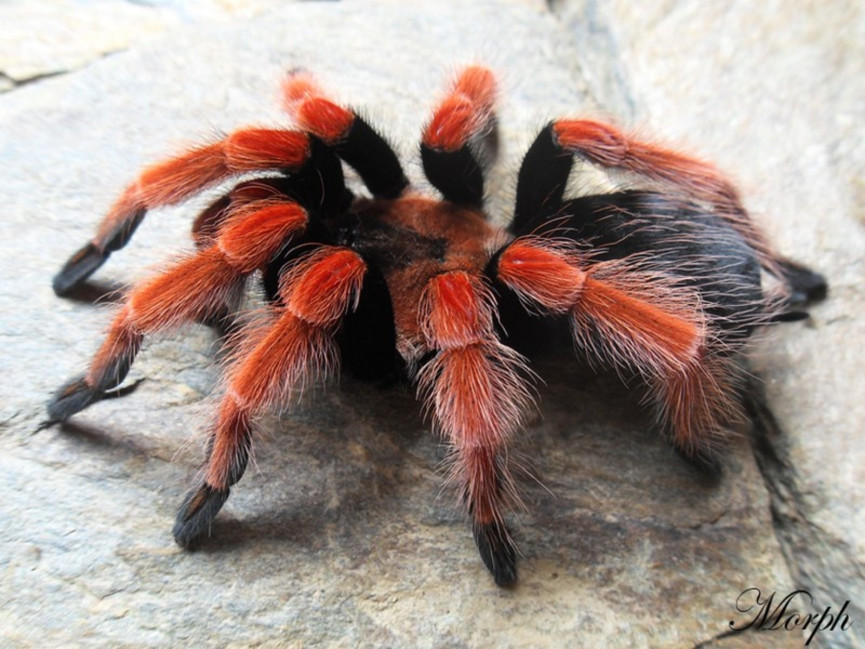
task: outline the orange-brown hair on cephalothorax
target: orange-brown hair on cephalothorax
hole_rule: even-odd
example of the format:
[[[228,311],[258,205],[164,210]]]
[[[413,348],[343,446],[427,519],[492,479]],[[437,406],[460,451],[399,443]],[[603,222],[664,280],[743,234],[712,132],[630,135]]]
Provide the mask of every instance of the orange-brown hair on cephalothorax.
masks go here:
[[[357,223],[354,229],[352,247],[373,263],[381,271],[390,296],[393,309],[397,349],[407,364],[415,365],[431,350],[421,334],[422,320],[417,317],[422,293],[436,275],[462,270],[474,276],[482,275],[494,251],[508,239],[507,233],[489,224],[484,214],[477,209],[442,201],[416,194],[408,193],[396,199],[360,200],[356,204]]]
[[[259,270],[270,305],[266,321],[240,330],[226,378],[226,389],[210,432],[205,468],[179,509],[174,539],[185,548],[206,532],[248,464],[257,416],[273,405],[291,403],[312,382],[322,381],[342,367],[364,378],[381,378],[400,371],[416,383],[423,409],[450,447],[450,477],[467,512],[482,560],[500,586],[516,581],[516,548],[506,523],[507,508],[518,499],[507,461],[507,446],[534,401],[526,344],[561,325],[587,362],[642,378],[660,426],[676,449],[710,469],[732,421],[741,415],[742,360],[749,335],[762,324],[805,317],[799,306],[826,294],[823,277],[776,254],[745,211],[734,187],[710,164],[628,136],[610,124],[565,118],[549,123],[533,142],[520,167],[513,218],[505,229],[489,223],[484,212],[484,173],[496,153],[495,78],[487,68],[469,65],[455,78],[424,129],[420,150],[424,173],[441,196],[426,197],[409,186],[396,155],[382,137],[353,111],[329,100],[309,74],[294,71],[283,84],[284,106],[298,130],[248,128],[145,169],[112,206],[93,239],[72,256],[53,282],[58,296],[71,293],[128,241],[148,210],[185,201],[206,188],[243,174],[249,176],[199,214],[192,227],[197,250],[131,290],[85,374],[63,385],[48,404],[49,423],[63,421],[119,387],[147,336],[193,321],[233,321],[241,308],[249,276]],[[631,189],[586,196],[565,196],[575,159],[631,177]],[[356,171],[372,197],[354,196],[343,180],[344,163]],[[775,276],[775,290],[763,289],[763,275]]]

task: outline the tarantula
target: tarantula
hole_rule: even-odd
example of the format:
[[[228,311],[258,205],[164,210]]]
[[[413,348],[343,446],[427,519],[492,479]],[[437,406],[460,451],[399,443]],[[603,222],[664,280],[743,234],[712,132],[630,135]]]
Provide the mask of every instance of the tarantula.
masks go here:
[[[433,425],[449,445],[451,476],[470,519],[480,556],[499,586],[516,581],[516,551],[504,517],[516,491],[504,457],[509,438],[520,428],[531,403],[533,374],[519,345],[544,323],[569,329],[574,345],[590,362],[642,380],[660,425],[676,448],[699,461],[710,460],[731,419],[739,415],[743,349],[755,327],[805,316],[795,307],[826,292],[822,277],[775,254],[750,219],[732,185],[710,164],[626,136],[608,123],[564,118],[547,124],[530,147],[519,170],[513,218],[505,229],[491,224],[484,212],[484,172],[496,156],[495,78],[487,68],[470,65],[456,77],[424,129],[420,151],[424,174],[442,197],[426,196],[411,187],[391,146],[355,112],[329,100],[306,72],[292,72],[283,85],[284,104],[298,130],[248,128],[145,169],[112,206],[92,240],[72,257],[53,281],[57,295],[68,294],[128,241],[148,209],[178,203],[229,178],[252,173],[196,218],[192,231],[197,250],[131,290],[85,374],[66,383],[47,406],[51,423],[62,421],[118,388],[146,337],[191,321],[214,321],[238,313],[249,275],[259,272],[270,305],[267,325],[239,331],[239,351],[227,371],[227,387],[210,432],[205,469],[181,504],[173,534],[184,548],[205,532],[248,465],[256,419],[265,409],[296,397],[311,381],[322,381],[340,366],[371,379],[400,370],[413,380]],[[575,161],[625,175],[641,187],[579,197],[565,196]],[[346,187],[342,162],[355,169],[372,197],[356,196]],[[763,290],[765,276],[773,275],[782,291]]]

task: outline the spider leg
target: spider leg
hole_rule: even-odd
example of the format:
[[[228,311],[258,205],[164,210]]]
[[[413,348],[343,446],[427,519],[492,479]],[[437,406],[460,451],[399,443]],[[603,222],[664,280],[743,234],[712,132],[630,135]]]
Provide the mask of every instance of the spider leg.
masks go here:
[[[445,99],[438,105],[424,131],[421,147],[421,156],[425,174],[430,181],[443,195],[446,200],[463,205],[478,207],[482,206],[484,194],[483,170],[494,158],[497,146],[496,120],[494,110],[496,83],[491,71],[481,66],[469,66],[454,80]]]
[[[705,161],[627,136],[614,126],[597,121],[563,119],[549,123],[538,136],[524,159],[519,175],[515,215],[509,229],[516,234],[527,234],[560,208],[572,163],[572,156],[578,156],[601,167],[632,173],[680,194],[686,200],[702,201],[711,205],[712,212],[729,224],[755,253],[764,269],[785,283],[790,295],[789,302],[795,306],[803,298],[807,301],[823,299],[826,291],[826,282],[822,276],[778,255],[748,215],[737,190],[719,170]]]
[[[326,97],[310,75],[303,71],[293,71],[283,83],[284,107],[303,130],[321,139],[343,160],[357,171],[366,186],[377,198],[397,198],[409,184],[396,154],[386,140],[364,120],[352,110],[338,105]]]
[[[338,355],[334,334],[345,313],[356,306],[367,267],[358,254],[347,248],[324,246],[302,258],[284,274],[280,290],[284,306],[276,308],[274,319],[240,355],[229,371],[228,384],[208,446],[208,457],[202,479],[188,493],[179,510],[173,534],[178,544],[187,547],[205,531],[229,495],[229,489],[243,474],[251,451],[253,422],[257,415],[272,404],[287,401],[301,393],[309,381],[319,380],[337,369]]]
[[[242,182],[232,188],[229,192],[215,200],[196,217],[193,223],[191,231],[193,240],[199,250],[213,245],[218,238],[222,227],[232,214],[242,207],[254,201],[280,197],[282,195],[288,196],[285,190],[286,177],[275,177],[273,178],[258,178]]]
[[[538,135],[526,153],[518,173],[516,198],[514,215],[508,229],[516,235],[527,234],[557,211],[561,205],[573,163],[573,156],[560,147],[554,136],[553,124],[549,124]]]
[[[146,168],[113,205],[99,226],[93,239],[72,256],[54,279],[53,288],[58,295],[66,294],[81,283],[103,264],[110,254],[126,245],[148,210],[161,206],[174,205],[227,178],[244,172],[278,169],[296,171],[305,165],[310,155],[309,137],[302,133],[283,130],[250,128],[236,131],[222,141],[193,149],[183,154]]]
[[[330,147],[313,135],[310,135],[310,152],[308,163],[295,173],[285,176],[258,178],[238,184],[226,195],[216,200],[197,217],[192,228],[193,238],[199,248],[211,244],[217,235],[222,224],[232,211],[252,201],[270,198],[289,197],[307,209],[312,217],[303,236],[293,238],[291,247],[284,247],[272,258],[263,271],[262,278],[267,298],[272,302],[278,298],[279,270],[291,259],[297,257],[300,244],[305,243],[329,244],[336,243],[330,228],[325,224],[325,220],[345,213],[354,198],[345,185],[342,163]],[[230,312],[216,315],[216,321],[221,327],[225,322],[225,316],[231,316]]]
[[[571,168],[572,156],[576,155],[602,167],[630,172],[680,192],[686,197],[709,202],[740,234],[757,253],[767,268],[774,268],[775,258],[762,233],[755,228],[743,206],[737,191],[721,172],[707,162],[629,137],[612,125],[590,120],[563,119],[548,124],[531,147],[521,168],[518,189],[516,215],[511,228],[516,233],[527,233],[537,216],[545,212],[544,207],[555,207],[560,203]]]
[[[620,371],[640,373],[649,386],[659,419],[676,447],[690,457],[711,459],[716,441],[722,439],[727,421],[740,416],[740,407],[734,398],[737,376],[731,355],[735,348],[718,342],[711,322],[701,308],[699,295],[678,280],[652,269],[629,257],[600,262],[589,259],[577,248],[565,242],[524,235],[502,249],[494,261],[496,278],[523,300],[526,308],[542,315],[562,314],[568,316],[576,346],[588,353],[588,357]]]
[[[777,277],[782,277],[777,265],[777,257],[763,234],[753,223],[743,205],[737,190],[717,168],[707,162],[649,143],[629,137],[611,125],[589,120],[559,120],[553,124],[553,131],[560,148],[607,168],[618,169],[634,173],[682,192],[685,196],[709,202],[721,217],[732,225],[757,254],[763,266]]]
[[[167,270],[133,289],[109,328],[108,335],[95,356],[86,375],[72,380],[63,386],[47,406],[51,421],[62,421],[94,402],[124,379],[146,335],[169,330],[187,322],[212,318],[223,313],[238,302],[247,276],[265,265],[286,243],[306,229],[309,217],[304,209],[284,195],[274,194],[267,198],[249,201],[231,210],[213,244],[176,262]]]
[[[490,291],[480,280],[462,271],[451,271],[430,279],[423,293],[419,318],[427,345],[438,352],[420,371],[418,377],[419,391],[437,427],[451,446],[452,471],[451,479],[457,486],[472,522],[474,537],[483,561],[499,586],[510,585],[516,580],[516,550],[504,521],[503,506],[517,500],[505,460],[506,444],[510,435],[519,428],[525,411],[532,400],[525,376],[531,376],[522,356],[500,343],[493,330],[494,299]]]

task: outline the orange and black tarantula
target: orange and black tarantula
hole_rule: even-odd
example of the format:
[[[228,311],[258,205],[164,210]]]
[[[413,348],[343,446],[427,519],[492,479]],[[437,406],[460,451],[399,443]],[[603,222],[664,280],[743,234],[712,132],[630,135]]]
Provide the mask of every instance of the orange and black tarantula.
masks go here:
[[[442,196],[426,196],[410,187],[394,151],[358,114],[327,99],[308,74],[292,73],[283,86],[284,100],[298,130],[245,129],[145,169],[117,200],[91,241],[75,254],[53,280],[58,295],[69,293],[126,243],[149,209],[178,203],[226,179],[252,174],[203,211],[192,226],[197,251],[132,289],[86,373],[62,386],[48,406],[50,422],[62,421],[113,391],[123,381],[146,336],[186,323],[232,317],[241,307],[248,276],[259,271],[269,304],[267,325],[239,331],[237,353],[227,372],[226,389],[210,432],[205,468],[179,508],[173,537],[184,548],[205,532],[248,465],[257,417],[266,409],[291,400],[313,381],[322,381],[340,366],[370,379],[402,371],[414,382],[433,425],[449,445],[451,474],[470,519],[481,558],[500,586],[516,580],[516,551],[504,518],[516,495],[506,460],[507,445],[533,402],[533,375],[521,344],[548,327],[562,327],[589,362],[642,379],[662,430],[682,453],[709,465],[730,421],[739,414],[745,343],[755,327],[805,316],[796,308],[826,291],[822,277],[775,254],[747,215],[734,188],[715,168],[701,161],[628,137],[609,124],[564,118],[546,125],[529,149],[519,171],[514,214],[506,229],[491,224],[484,212],[484,170],[495,159],[495,78],[488,69],[473,65],[462,70],[425,127],[420,152],[425,175]],[[586,196],[565,196],[575,161],[629,177],[632,188]],[[356,171],[371,197],[355,196],[344,183],[343,162]],[[772,275],[777,291],[762,288]]]

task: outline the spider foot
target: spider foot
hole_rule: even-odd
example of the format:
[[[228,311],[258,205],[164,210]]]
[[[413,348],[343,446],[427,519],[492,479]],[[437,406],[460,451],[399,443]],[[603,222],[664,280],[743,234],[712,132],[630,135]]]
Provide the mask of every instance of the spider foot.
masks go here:
[[[83,376],[67,382],[53,396],[47,407],[49,419],[46,425],[64,421],[102,398],[103,393],[89,384]]]
[[[184,548],[189,549],[194,541],[206,531],[209,530],[210,524],[225,503],[230,493],[230,489],[219,490],[205,483],[203,483],[197,487],[189,491],[179,509],[173,531],[173,535],[177,544]]]
[[[66,295],[84,281],[104,263],[110,253],[101,251],[91,242],[87,244],[74,254],[70,258],[53,280],[52,286],[56,295],[61,296]]]
[[[499,522],[484,524],[476,524],[473,530],[474,538],[484,564],[493,576],[496,584],[501,587],[511,586],[517,581],[516,560],[516,550],[509,533],[504,524]]]

